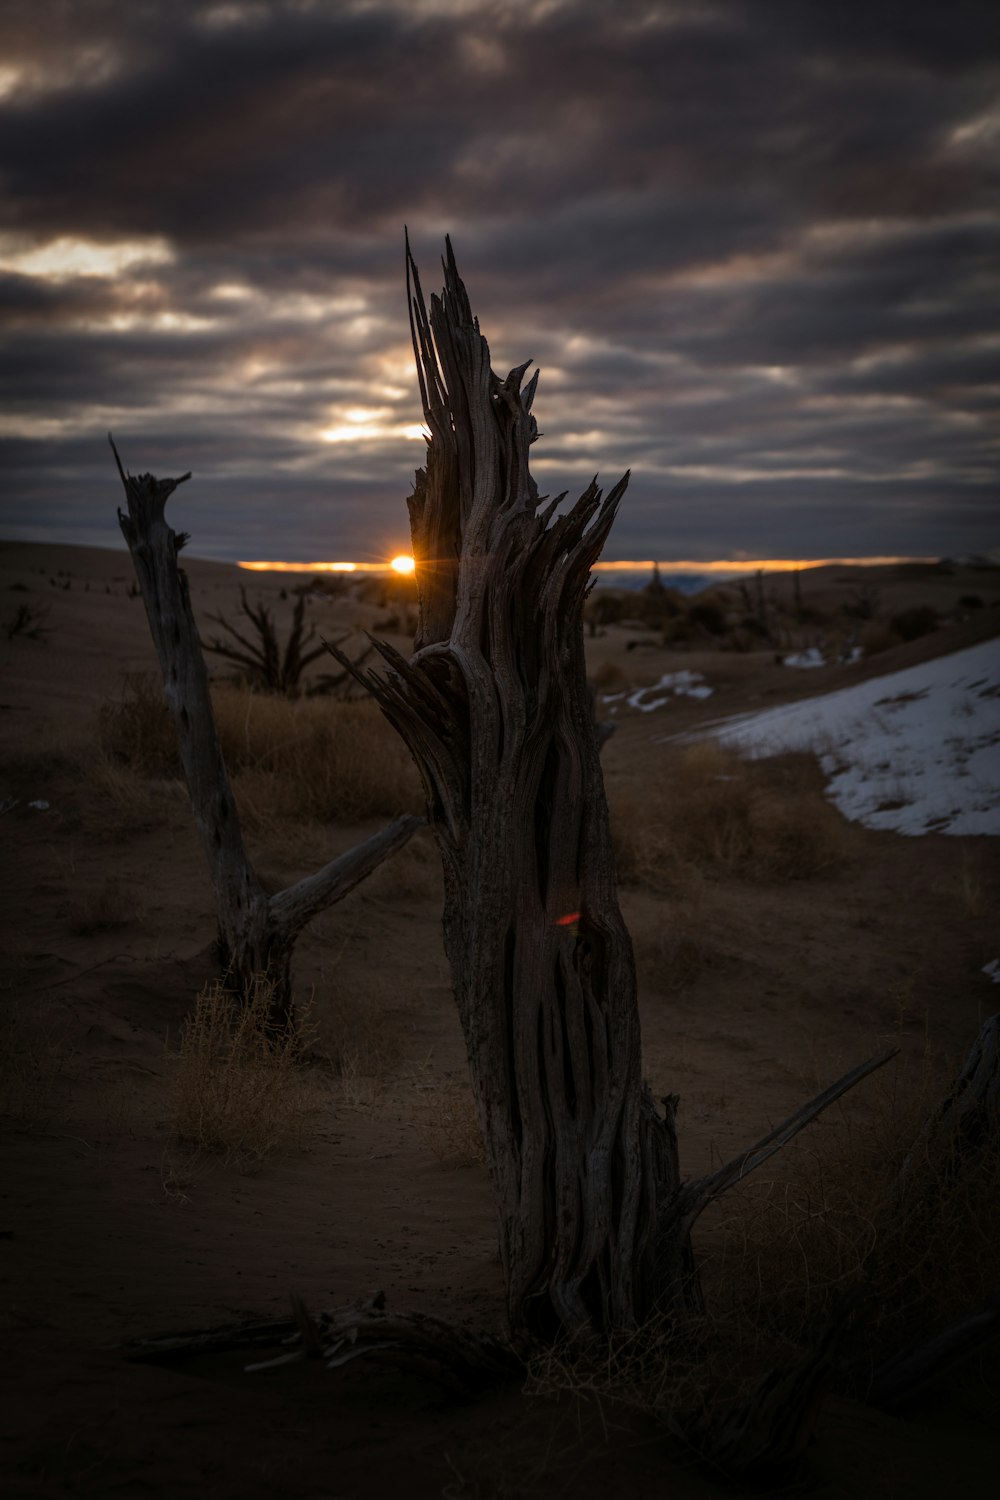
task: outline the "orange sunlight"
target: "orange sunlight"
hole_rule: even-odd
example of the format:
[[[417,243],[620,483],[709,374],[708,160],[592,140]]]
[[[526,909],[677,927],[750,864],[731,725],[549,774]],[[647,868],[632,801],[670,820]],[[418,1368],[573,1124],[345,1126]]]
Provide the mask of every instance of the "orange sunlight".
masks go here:
[[[665,560],[597,561],[592,571],[600,573],[627,572],[651,572],[655,564],[664,572],[735,575],[760,571],[767,573],[799,570],[833,565],[844,566],[874,566],[907,563],[931,563],[939,560],[935,557],[892,557],[873,556],[800,559],[744,559],[707,561],[693,560]],[[408,554],[399,554],[386,562],[322,561],[318,562],[238,561],[237,567],[256,572],[337,573],[371,572],[383,573],[391,570],[404,575],[414,573],[414,559]]]

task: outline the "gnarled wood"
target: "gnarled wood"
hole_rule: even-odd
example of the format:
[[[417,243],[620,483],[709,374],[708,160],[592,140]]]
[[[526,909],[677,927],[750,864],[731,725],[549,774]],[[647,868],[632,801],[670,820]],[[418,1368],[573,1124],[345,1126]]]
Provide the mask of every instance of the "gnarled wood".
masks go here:
[[[318,912],[338,900],[411,837],[424,819],[407,815],[290,889],[270,897],[264,890],[246,853],[236,805],[218,738],[207,674],[185,575],[176,560],[188,537],[174,532],[165,519],[165,501],[191,474],[167,480],[126,474],[112,440],[111,445],[126,494],[127,513],[118,512],[120,526],[131,553],[163,679],[165,696],[178,736],[179,752],[199,836],[208,865],[216,908],[222,966],[244,989],[254,974],[265,973],[274,985],[273,1018],[280,1023],[291,1013],[291,954],[300,929]]]
[[[672,1099],[661,1116],[642,1082],[634,960],[620,911],[592,700],[585,678],[582,617],[592,565],[601,551],[628,481],[627,473],[604,498],[595,481],[560,515],[561,495],[546,505],[528,470],[528,452],[538,432],[531,410],[538,374],[522,389],[526,364],[498,378],[447,243],[444,291],[427,306],[407,244],[411,331],[430,446],[408,502],[420,608],[416,650],[409,660],[379,643],[387,675],[358,674],[406,740],[421,772],[445,874],[444,934],[496,1196],[511,1328],[538,1335],[629,1327],[666,1301],[698,1299],[689,1243],[690,1225],[706,1202],[730,1180],[681,1186]],[[823,1097],[791,1121],[781,1140],[754,1148],[762,1160],[831,1101]],[[869,1064],[836,1087],[831,1099],[877,1064]]]
[[[659,1207],[678,1188],[672,1133],[642,1086],[633,953],[618,905],[607,812],[584,664],[582,614],[590,576],[629,480],[626,474],[604,498],[595,481],[563,515],[555,515],[562,496],[544,507],[527,465],[537,426],[530,412],[537,376],[522,390],[526,365],[496,377],[448,244],[444,292],[427,309],[409,251],[412,330],[430,445],[408,505],[421,611],[415,652],[409,662],[381,644],[389,675],[365,680],[407,742],[421,771],[445,872],[444,934],[495,1190],[511,1328],[549,1335],[559,1330],[628,1326],[657,1299],[655,1233]]]

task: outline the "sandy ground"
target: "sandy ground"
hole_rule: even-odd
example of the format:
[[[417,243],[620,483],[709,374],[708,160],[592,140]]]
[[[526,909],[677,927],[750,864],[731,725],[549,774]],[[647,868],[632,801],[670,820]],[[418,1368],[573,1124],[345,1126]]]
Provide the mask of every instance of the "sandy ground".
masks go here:
[[[212,902],[183,789],[161,781],[143,819],[103,803],[85,767],[96,754],[98,705],[117,694],[122,673],[155,665],[127,554],[9,543],[0,552],[2,624],[23,604],[48,607],[48,639],[3,642],[0,696],[0,796],[3,839],[5,1096],[0,1245],[5,1330],[3,1471],[9,1496],[381,1496],[403,1486],[411,1496],[708,1496],[732,1491],[676,1456],[646,1419],[504,1392],[456,1407],[427,1372],[359,1364],[334,1374],[312,1364],[248,1376],[241,1356],[212,1356],[167,1368],[128,1362],[121,1347],[131,1337],[286,1315],[290,1291],[319,1309],[385,1290],[391,1304],[499,1328],[503,1308],[490,1187],[483,1167],[447,1157],[420,1104],[427,1083],[460,1086],[465,1062],[441,947],[439,886],[432,857],[412,857],[406,881],[385,870],[314,924],[297,949],[297,984],[314,991],[320,1024],[330,1026],[330,995],[366,1007],[394,1042],[391,1067],[351,1095],[334,1083],[306,1144],[254,1172],[179,1148],[165,1119],[164,1053],[210,969]],[[848,873],[784,884],[717,880],[704,894],[707,958],[687,983],[666,990],[656,975],[656,938],[674,918],[673,898],[628,888],[622,903],[639,955],[646,1072],[656,1093],[680,1093],[683,1166],[692,1174],[749,1143],[831,1079],[890,1040],[916,1063],[929,1047],[960,1059],[1000,995],[981,970],[997,954],[1000,857],[996,839],[856,831],[860,852]],[[663,740],[716,717],[830,690],[997,633],[996,610],[855,666],[792,673],[767,652],[665,651],[648,632],[613,627],[589,643],[594,671],[613,661],[632,690],[680,667],[703,675],[712,699],[674,698],[654,714],[625,710],[603,755],[610,796],[638,796],[663,771]],[[832,1397],[825,1406],[805,1482],[821,1496],[987,1496],[996,1435],[945,1390],[896,1418]],[[235,568],[195,561],[187,564],[198,615],[234,608],[239,581]],[[303,873],[378,825],[321,829],[309,848],[283,855],[283,875]],[[376,626],[380,607],[320,601],[311,607],[323,631]],[[121,924],[82,922],[87,899],[109,886],[128,895]],[[282,607],[280,581],[253,579],[252,590]],[[983,578],[950,580],[952,595],[983,591]]]

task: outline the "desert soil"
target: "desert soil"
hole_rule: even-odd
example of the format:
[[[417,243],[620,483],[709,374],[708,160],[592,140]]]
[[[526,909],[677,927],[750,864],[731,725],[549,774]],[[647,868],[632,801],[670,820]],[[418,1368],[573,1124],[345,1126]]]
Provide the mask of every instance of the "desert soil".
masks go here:
[[[98,707],[118,694],[123,673],[156,666],[127,553],[11,543],[0,549],[1,624],[22,604],[49,607],[47,639],[13,638],[2,645],[0,757],[6,935],[0,1269],[3,1284],[4,1492],[12,1497],[333,1496],[711,1496],[733,1491],[671,1450],[655,1424],[609,1404],[529,1397],[513,1388],[457,1406],[427,1371],[361,1362],[334,1373],[315,1363],[247,1375],[244,1356],[218,1355],[166,1366],[130,1362],[122,1346],[135,1337],[287,1315],[289,1292],[319,1310],[384,1290],[391,1305],[500,1329],[502,1297],[489,1178],[447,1121],[464,1088],[464,1048],[450,998],[440,933],[440,885],[428,836],[314,924],[297,948],[297,988],[312,994],[322,1044],[346,1012],[362,1011],[381,1063],[347,1080],[319,1072],[319,1101],[303,1144],[255,1168],[179,1145],[166,1118],[166,1056],[211,967],[212,901],[183,788],[164,778],[150,784],[140,805],[96,775]],[[841,1072],[892,1042],[904,1067],[964,1055],[999,994],[981,969],[998,955],[999,848],[991,838],[905,837],[861,831],[848,869],[781,884],[726,875],[704,882],[698,898],[697,964],[669,984],[657,969],[664,935],[689,900],[636,887],[622,893],[639,960],[645,1067],[656,1094],[679,1093],[683,1166],[692,1175],[740,1150]],[[685,666],[715,689],[709,701],[678,697],[653,714],[624,712],[603,756],[610,797],[638,805],[665,768],[663,738],[722,715],[841,685],[997,631],[998,612],[851,666],[793,674],[766,652],[666,651],[650,632],[615,625],[589,643],[595,671],[612,663],[633,687]],[[945,1389],[893,1418],[833,1396],[825,1404],[803,1482],[821,1496],[986,1496],[997,1456],[996,1434]],[[377,828],[330,825],[257,851],[284,883]],[[188,565],[197,614],[234,610],[240,578],[233,567],[193,560]],[[309,607],[324,633],[378,626],[379,607],[320,598]],[[866,1084],[840,1108],[863,1125],[877,1092]],[[289,612],[272,577],[250,588]],[[952,595],[980,591],[983,579],[955,578]]]

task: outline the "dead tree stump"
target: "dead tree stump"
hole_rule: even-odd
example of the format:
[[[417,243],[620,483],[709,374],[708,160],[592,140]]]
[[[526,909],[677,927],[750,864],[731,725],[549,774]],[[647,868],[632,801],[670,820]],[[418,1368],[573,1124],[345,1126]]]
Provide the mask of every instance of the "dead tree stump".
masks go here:
[[[628,473],[603,497],[596,481],[561,515],[562,494],[546,504],[529,472],[528,455],[538,431],[531,411],[538,373],[523,387],[528,361],[501,379],[491,369],[489,348],[474,317],[448,242],[443,293],[427,308],[407,245],[411,330],[430,445],[408,503],[421,619],[411,659],[379,644],[388,675],[359,674],[412,751],[422,776],[445,876],[444,936],[497,1203],[501,1255],[511,1332],[542,1336],[633,1327],[659,1305],[697,1296],[689,1243],[690,1226],[707,1202],[766,1156],[886,1055],[857,1070],[736,1162],[700,1183],[681,1185],[671,1099],[660,1114],[642,1081],[634,954],[618,903],[611,835],[584,661],[583,616],[591,566],[600,554],[627,485]]]

